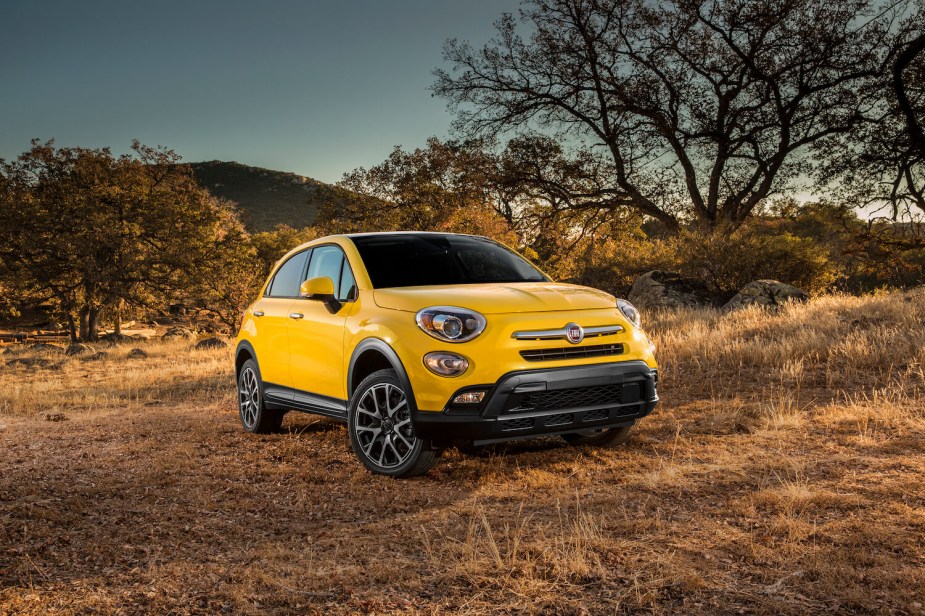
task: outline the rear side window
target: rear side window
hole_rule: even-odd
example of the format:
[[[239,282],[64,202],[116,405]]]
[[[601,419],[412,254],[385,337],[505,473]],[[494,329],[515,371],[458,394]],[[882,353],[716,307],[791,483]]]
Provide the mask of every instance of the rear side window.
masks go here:
[[[301,283],[306,261],[310,251],[304,251],[289,258],[277,271],[268,287],[267,295],[271,297],[298,297]]]
[[[329,277],[334,284],[336,298],[340,301],[347,301],[352,299],[355,288],[355,278],[342,250],[336,246],[321,246],[314,249],[310,262],[306,279],[317,277]]]

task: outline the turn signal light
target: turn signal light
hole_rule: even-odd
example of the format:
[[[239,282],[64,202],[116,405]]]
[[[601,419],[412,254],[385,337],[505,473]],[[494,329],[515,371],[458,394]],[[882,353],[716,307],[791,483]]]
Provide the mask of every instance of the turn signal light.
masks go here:
[[[454,397],[452,401],[453,404],[477,404],[481,402],[485,395],[485,391],[471,391],[462,393]]]

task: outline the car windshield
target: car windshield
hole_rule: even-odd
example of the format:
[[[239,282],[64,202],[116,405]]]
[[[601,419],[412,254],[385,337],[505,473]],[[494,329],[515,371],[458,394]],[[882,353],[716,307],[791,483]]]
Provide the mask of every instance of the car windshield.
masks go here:
[[[372,234],[351,237],[362,258],[374,288],[487,283],[544,282],[548,280],[541,272],[512,251],[489,239],[470,236],[422,234]]]

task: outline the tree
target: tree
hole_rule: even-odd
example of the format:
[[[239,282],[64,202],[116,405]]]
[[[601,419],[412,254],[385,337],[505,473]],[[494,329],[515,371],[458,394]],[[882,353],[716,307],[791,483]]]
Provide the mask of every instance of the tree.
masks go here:
[[[519,17],[530,33],[522,36],[516,18],[505,14],[497,23],[497,37],[481,49],[453,40],[446,43],[444,56],[453,68],[435,71],[434,93],[446,98],[457,115],[457,128],[469,135],[542,132],[577,153],[576,157],[596,161],[593,193],[580,195],[585,205],[595,201],[603,210],[633,209],[677,232],[688,220],[707,230],[735,230],[761,203],[814,170],[813,148],[830,136],[851,131],[874,94],[867,86],[883,73],[891,39],[891,24],[903,1],[884,6],[873,0],[764,0],[671,0],[660,4],[643,0],[529,0]],[[565,183],[559,187],[568,195],[573,194]]]
[[[132,154],[114,157],[108,149],[56,148],[52,142],[33,142],[33,148],[10,163],[0,162],[0,259],[4,266],[4,278],[35,299],[52,301],[68,321],[72,338],[96,339],[102,310],[113,310],[118,325],[121,306],[161,307],[205,279],[225,280],[223,272],[215,267],[246,239],[237,213],[199,187],[189,167],[178,165],[179,158],[170,150],[133,143]]]
[[[833,191],[842,200],[854,203],[870,212],[888,211],[892,220],[915,218],[925,212],[925,136],[921,125],[925,122],[925,13],[919,8],[896,26],[892,55],[886,71],[869,86],[873,101],[864,118],[853,130],[830,139],[823,158],[827,163],[820,168],[820,178],[835,187]]]
[[[408,152],[397,146],[385,161],[368,169],[360,168],[346,174],[335,190],[336,194],[325,202],[318,214],[320,227],[339,231],[404,230],[456,231],[492,236],[502,241],[516,241],[511,220],[504,218],[495,207],[501,208],[496,192],[495,171],[496,159],[483,142],[444,142],[434,138],[428,140],[427,146]]]

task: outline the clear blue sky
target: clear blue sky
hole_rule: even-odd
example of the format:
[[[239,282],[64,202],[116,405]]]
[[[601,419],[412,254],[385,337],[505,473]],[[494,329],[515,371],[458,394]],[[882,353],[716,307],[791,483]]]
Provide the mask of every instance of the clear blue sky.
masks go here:
[[[443,40],[454,37],[480,44],[493,35],[493,22],[505,11],[517,11],[518,0],[351,0],[242,2],[238,0],[134,1],[80,1],[2,0],[0,7],[0,158],[13,158],[28,148],[31,137],[54,138],[61,146],[110,147],[124,152],[133,138],[174,148],[186,161],[227,160],[303,174],[324,181],[337,181],[345,171],[382,161],[395,145],[420,146],[429,135],[446,136],[451,118],[442,99],[430,97],[431,69],[441,64]]]

